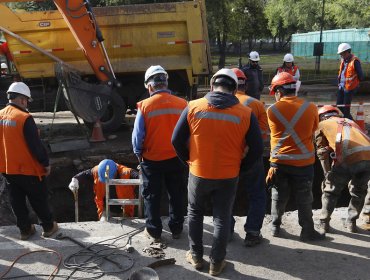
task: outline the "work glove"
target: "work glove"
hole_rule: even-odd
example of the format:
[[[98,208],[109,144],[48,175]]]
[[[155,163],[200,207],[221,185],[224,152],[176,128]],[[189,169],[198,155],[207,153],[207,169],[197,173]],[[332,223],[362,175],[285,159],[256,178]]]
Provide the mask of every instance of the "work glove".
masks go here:
[[[273,167],[270,167],[268,171],[268,173],[266,177],[266,182],[267,186],[271,186],[271,185],[275,184],[275,180],[277,168]]]
[[[71,191],[74,192],[78,191],[79,187],[79,182],[76,178],[72,178],[71,182],[70,182],[69,186],[68,186]]]

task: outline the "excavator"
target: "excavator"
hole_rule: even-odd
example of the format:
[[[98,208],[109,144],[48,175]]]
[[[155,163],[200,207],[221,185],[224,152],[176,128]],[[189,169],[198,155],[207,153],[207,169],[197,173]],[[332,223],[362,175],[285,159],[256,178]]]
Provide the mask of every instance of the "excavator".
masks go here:
[[[126,109],[125,103],[121,97],[116,94],[112,94],[116,87],[121,87],[120,83],[116,78],[111,63],[104,45],[104,39],[96,20],[90,4],[88,0],[52,0],[61,14],[95,74],[97,81],[92,83],[81,78],[81,73],[73,66],[21,37],[2,26],[0,26],[1,31],[49,57],[51,59],[55,61],[55,75],[59,84],[58,92],[57,96],[63,95],[70,110],[74,114],[82,118],[87,123],[97,123],[106,114],[110,103],[114,103],[115,108],[120,108],[121,114],[124,117]],[[25,0],[0,0],[0,3],[9,2],[28,2]]]

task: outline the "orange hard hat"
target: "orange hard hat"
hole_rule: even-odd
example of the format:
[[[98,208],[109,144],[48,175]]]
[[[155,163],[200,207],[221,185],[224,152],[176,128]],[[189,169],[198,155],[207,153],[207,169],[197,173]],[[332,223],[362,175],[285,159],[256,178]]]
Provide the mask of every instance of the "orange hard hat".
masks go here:
[[[280,86],[287,89],[295,89],[296,87],[296,82],[291,74],[290,74],[286,72],[281,72],[274,76],[274,77],[269,88],[270,90],[270,95],[274,95],[277,87],[281,87]]]
[[[324,105],[324,106],[318,109],[318,114],[321,120],[321,118],[325,116],[321,116],[324,115],[326,116],[324,117],[335,116],[340,114],[340,110],[337,108],[331,105]],[[329,114],[330,113],[332,114]]]
[[[234,70],[233,71],[236,75],[238,79],[247,80],[247,78],[243,71],[237,68],[233,68],[230,70]]]

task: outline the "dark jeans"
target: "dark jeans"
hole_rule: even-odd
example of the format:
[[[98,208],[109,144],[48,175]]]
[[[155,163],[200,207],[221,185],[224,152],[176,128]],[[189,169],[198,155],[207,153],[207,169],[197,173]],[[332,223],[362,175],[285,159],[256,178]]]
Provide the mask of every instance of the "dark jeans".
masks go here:
[[[303,232],[310,233],[314,230],[314,227],[312,215],[312,204],[313,200],[312,187],[314,170],[313,165],[301,167],[282,165],[277,165],[277,169],[275,181],[275,187],[272,188],[272,203],[271,207],[272,223],[273,226],[281,226],[281,219],[285,211],[285,208],[290,196],[291,192],[295,192],[295,198],[298,210],[299,223]]]
[[[53,226],[53,217],[48,204],[48,190],[45,181],[45,177],[40,181],[38,177],[34,176],[18,175],[13,175],[3,174],[6,180],[7,186],[9,190],[10,198],[10,202],[17,220],[17,226],[21,231],[25,231],[29,230],[31,226],[31,222],[29,218],[29,211],[26,204],[26,197],[38,217],[41,221],[41,225],[45,231],[49,231]]]
[[[331,215],[334,210],[343,189],[348,187],[351,198],[348,208],[348,215],[347,219],[350,221],[355,221],[359,216],[363,207],[365,208],[365,213],[370,210],[369,194],[367,196],[368,189],[368,185],[370,181],[370,161],[361,161],[348,166],[334,166],[330,172],[327,175],[322,184],[322,206],[320,220],[329,221]]]
[[[184,219],[183,206],[183,197],[186,184],[186,168],[182,162],[177,157],[171,159],[160,161],[153,161],[145,160],[141,163],[141,167],[143,180],[142,194],[144,199],[144,209],[146,220],[146,227],[148,232],[154,237],[159,238],[162,232],[162,225],[160,212],[161,204],[161,198],[162,188],[166,187],[169,199],[169,221],[168,225],[172,233],[178,233],[182,232]]]
[[[203,257],[203,229],[204,209],[205,201],[211,196],[213,207],[213,222],[214,228],[212,250],[211,249],[210,259],[212,263],[219,262],[225,259],[227,243],[229,237],[231,216],[238,182],[238,177],[230,179],[206,179],[195,176],[189,173],[188,186],[188,212],[189,234],[189,245],[192,254],[198,257]]]
[[[263,160],[261,156],[251,167],[246,170],[242,169],[239,176],[240,177],[240,181],[239,185],[243,188],[245,188],[249,199],[249,205],[247,213],[247,218],[244,227],[245,232],[250,233],[259,234],[262,227],[263,221],[265,215],[266,207],[266,197],[264,169]],[[235,219],[232,216],[231,228],[232,233],[234,231]]]
[[[339,105],[351,105],[352,97],[357,91],[357,89],[351,90],[352,91],[347,91],[341,88],[340,88],[337,93],[337,99],[336,104]],[[350,113],[350,106],[346,107],[339,107],[345,118],[351,119],[352,120],[353,119],[351,114]]]

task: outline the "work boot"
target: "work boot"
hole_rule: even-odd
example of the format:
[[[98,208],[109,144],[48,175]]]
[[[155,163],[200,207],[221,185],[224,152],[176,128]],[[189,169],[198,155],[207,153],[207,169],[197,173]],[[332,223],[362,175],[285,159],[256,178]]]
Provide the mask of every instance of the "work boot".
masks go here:
[[[346,221],[344,226],[347,230],[348,232],[352,233],[356,233],[357,231],[356,221],[355,220],[353,221]]]
[[[278,237],[280,233],[280,226],[272,225],[271,226],[271,235],[274,237]]]
[[[330,229],[329,221],[325,220],[320,220],[320,224],[318,225],[319,229],[323,231],[324,233],[328,233]]]
[[[54,234],[54,233],[58,231],[58,226],[57,222],[54,221],[53,223],[53,227],[48,231],[44,231],[42,232],[42,236],[47,238]]]
[[[217,276],[218,275],[222,272],[226,265],[226,261],[224,260],[223,260],[219,262],[212,262],[210,263],[209,274],[213,276]]]
[[[253,246],[261,243],[263,239],[261,234],[260,233],[258,234],[247,233],[245,238],[244,241],[244,245],[247,247],[251,247]]]
[[[200,270],[203,268],[204,264],[204,259],[200,257],[198,257],[192,254],[191,251],[187,251],[186,256],[186,261],[192,265],[195,269]]]
[[[317,241],[326,239],[325,238],[325,233],[321,233],[315,230],[314,230],[310,232],[306,232],[303,230],[302,229],[300,236],[300,240],[304,242],[313,241]]]
[[[146,227],[144,230],[144,233],[146,237],[147,237],[156,243],[160,243],[161,241],[161,237],[155,237],[150,234],[147,229]]]
[[[363,217],[363,222],[366,224],[370,224],[370,213],[366,214],[364,212]]]
[[[31,236],[35,234],[36,230],[34,225],[32,223],[31,226],[28,230],[22,231],[21,230],[21,235],[20,239],[23,240],[28,240]]]

